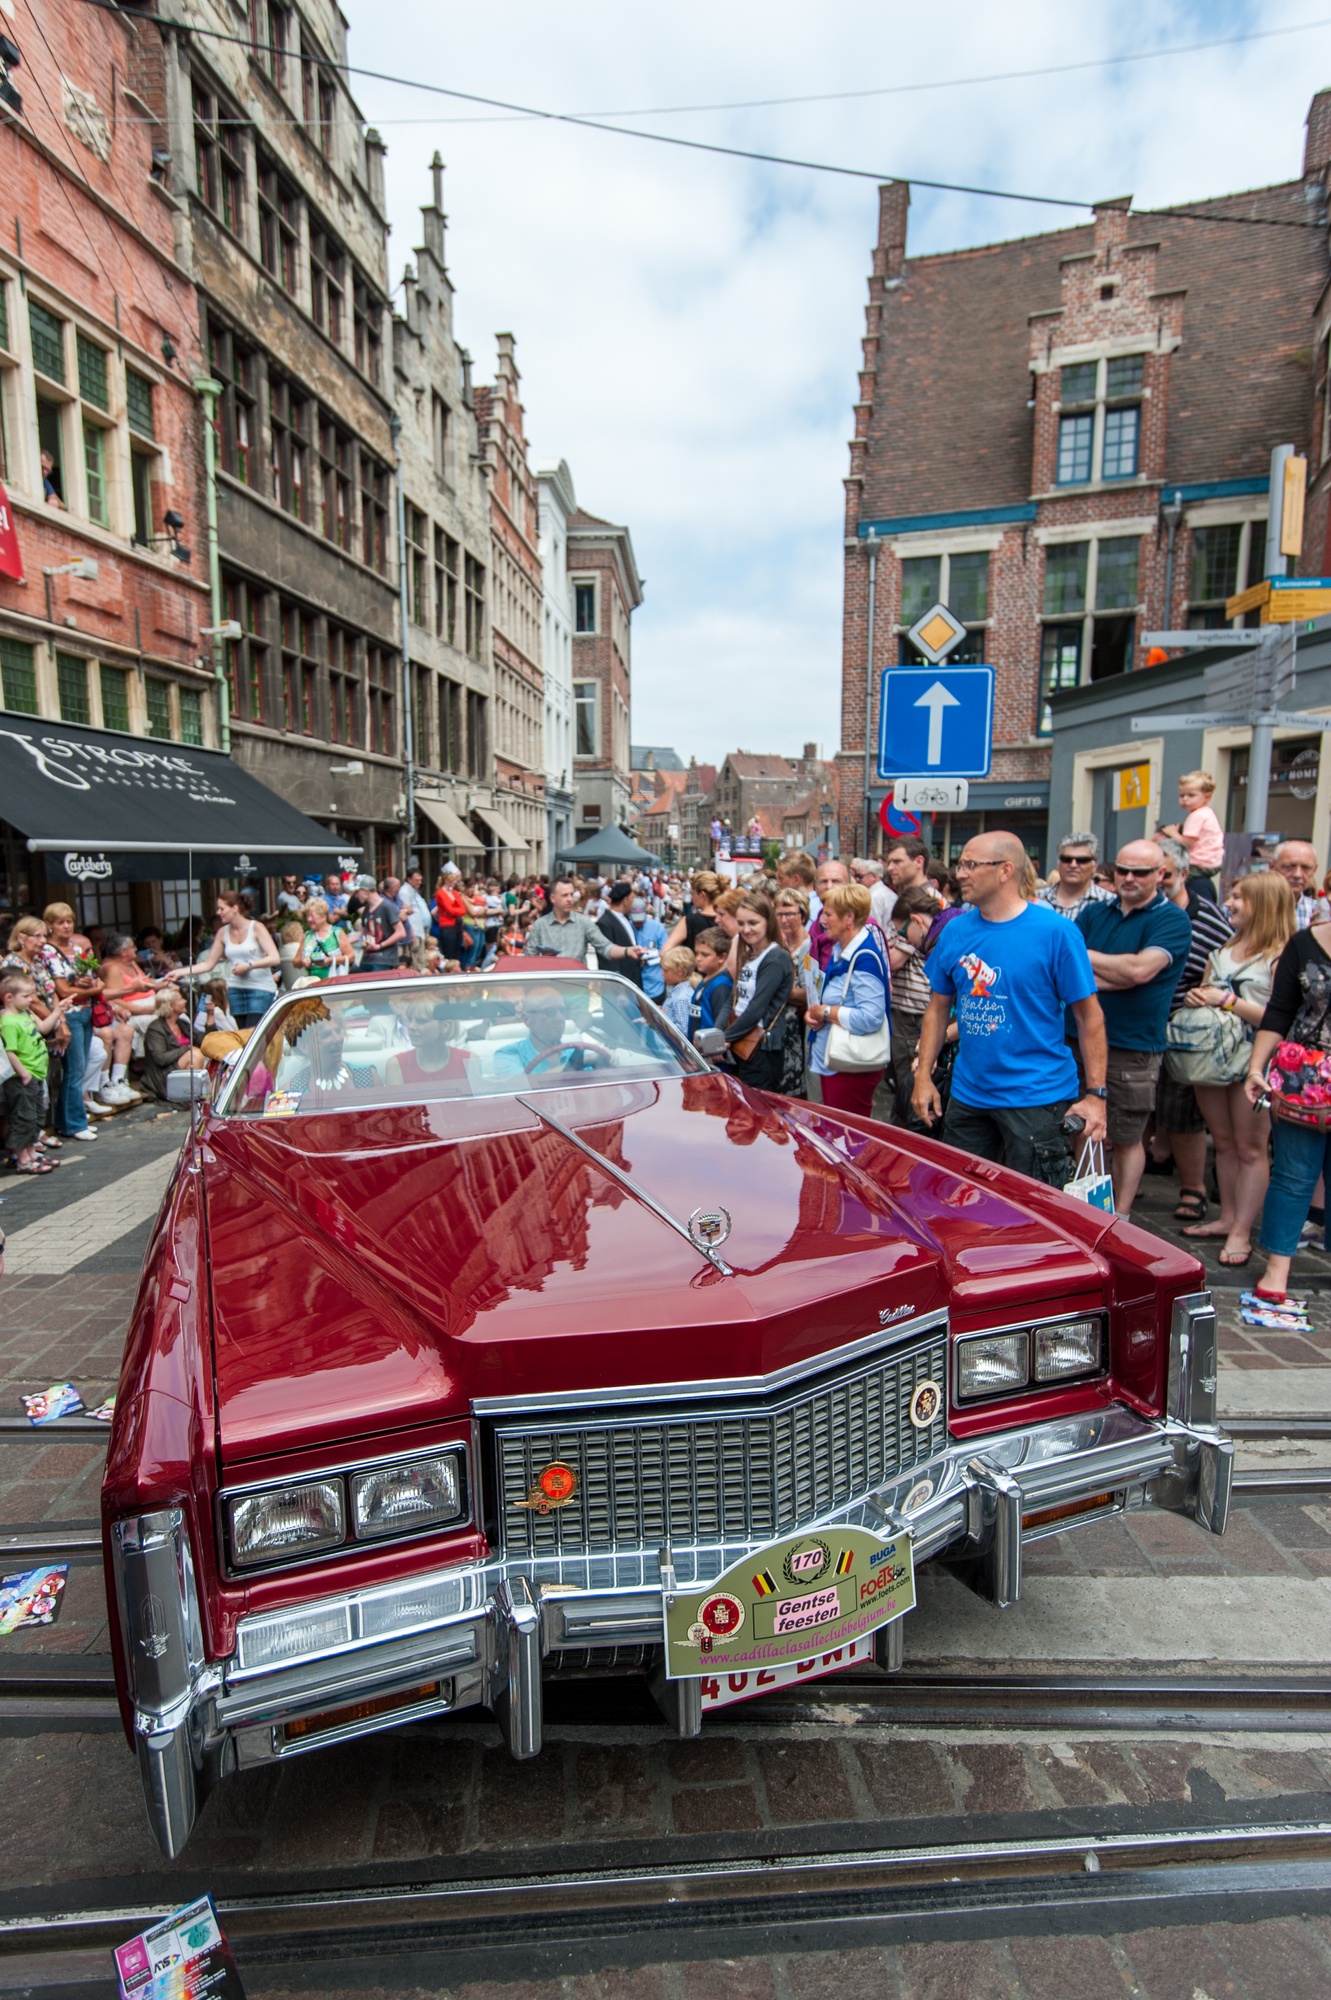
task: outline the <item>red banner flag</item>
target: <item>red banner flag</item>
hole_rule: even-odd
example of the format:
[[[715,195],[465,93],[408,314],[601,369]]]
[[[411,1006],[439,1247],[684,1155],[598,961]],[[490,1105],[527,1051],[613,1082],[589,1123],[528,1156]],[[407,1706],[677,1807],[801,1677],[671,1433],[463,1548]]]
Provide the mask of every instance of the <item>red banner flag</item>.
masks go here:
[[[0,482],[0,574],[21,582],[25,580],[15,515],[4,485]]]

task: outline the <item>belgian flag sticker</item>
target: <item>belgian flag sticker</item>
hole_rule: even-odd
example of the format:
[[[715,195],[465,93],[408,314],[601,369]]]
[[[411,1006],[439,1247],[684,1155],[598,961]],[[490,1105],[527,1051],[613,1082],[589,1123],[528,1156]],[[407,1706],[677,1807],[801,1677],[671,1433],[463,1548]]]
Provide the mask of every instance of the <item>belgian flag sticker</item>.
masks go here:
[[[834,1573],[838,1578],[849,1574],[853,1566],[854,1560],[854,1554],[852,1548],[846,1547],[841,1550],[836,1564]]]
[[[764,1570],[757,1573],[753,1578],[753,1585],[760,1598],[765,1598],[776,1594],[777,1586],[769,1571]]]

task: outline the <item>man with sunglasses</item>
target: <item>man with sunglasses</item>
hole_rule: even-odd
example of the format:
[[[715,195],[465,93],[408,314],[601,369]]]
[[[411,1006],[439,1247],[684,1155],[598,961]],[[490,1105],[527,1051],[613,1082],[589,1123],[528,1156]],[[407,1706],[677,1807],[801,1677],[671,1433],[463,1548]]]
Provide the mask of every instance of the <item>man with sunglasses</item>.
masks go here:
[[[1104,1138],[1104,1031],[1095,981],[1080,934],[1034,898],[1034,872],[1021,840],[1010,831],[992,831],[971,839],[956,866],[966,908],[944,928],[925,965],[931,993],[921,1032],[911,1105],[926,1128],[934,1126],[942,1105],[932,1074],[954,1011],[958,1033],[957,1056],[941,1135],[948,1143],[1059,1188],[1075,1174],[1075,1157],[1062,1123],[1075,1110],[1090,1141]],[[1075,1017],[1085,1045],[1086,1089],[1078,1096],[1076,1065],[1064,1041],[1064,1008]]]
[[[1191,923],[1186,911],[1163,894],[1160,886],[1165,857],[1154,841],[1140,840],[1127,843],[1117,854],[1115,865],[1116,898],[1104,903],[1088,903],[1077,920],[1095,976],[1107,1035],[1107,1123],[1116,1214],[1129,1216],[1145,1166],[1144,1127],[1153,1110],[1172,997],[1191,945]]]
[[[1110,892],[1096,884],[1094,878],[1100,843],[1092,833],[1073,832],[1064,837],[1057,850],[1057,881],[1041,884],[1038,898],[1064,917],[1074,922],[1089,902],[1112,901]]]

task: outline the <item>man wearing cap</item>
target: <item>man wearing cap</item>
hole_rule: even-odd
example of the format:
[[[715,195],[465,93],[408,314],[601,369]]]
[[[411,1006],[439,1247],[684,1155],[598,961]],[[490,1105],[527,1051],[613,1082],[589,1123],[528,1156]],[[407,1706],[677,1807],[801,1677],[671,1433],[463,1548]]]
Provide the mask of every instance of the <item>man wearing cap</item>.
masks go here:
[[[397,904],[381,893],[372,877],[362,876],[357,879],[356,888],[361,898],[364,945],[359,969],[363,971],[395,970],[400,963],[400,947],[407,935]]]

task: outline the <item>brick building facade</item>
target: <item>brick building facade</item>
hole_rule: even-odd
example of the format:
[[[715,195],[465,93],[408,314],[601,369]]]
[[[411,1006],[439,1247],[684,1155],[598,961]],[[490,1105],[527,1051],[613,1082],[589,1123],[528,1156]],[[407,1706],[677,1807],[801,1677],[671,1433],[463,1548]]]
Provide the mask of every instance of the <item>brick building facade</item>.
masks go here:
[[[1185,213],[1135,214],[1127,200],[1100,205],[1091,224],[967,251],[907,257],[908,186],[882,187],[846,501],[841,750],[837,762],[842,849],[862,841],[885,791],[876,774],[878,673],[915,658],[906,629],[939,597],[969,629],[954,661],[985,660],[996,669],[994,752],[988,779],[972,784],[969,812],[933,823],[934,841],[952,854],[982,825],[1012,825],[1043,858],[1049,803],[1051,701],[1060,691],[1141,669],[1143,630],[1224,622],[1226,599],[1263,572],[1270,450],[1282,442],[1303,450],[1319,435],[1301,571],[1320,574],[1326,563],[1325,379],[1331,308],[1323,301],[1329,261],[1322,198],[1331,134],[1324,96],[1311,114],[1303,179],[1188,205]]]
[[[706,803],[706,817],[728,821],[735,836],[742,836],[755,816],[761,821],[765,837],[783,842],[783,820],[786,809],[820,783],[823,769],[814,743],[805,743],[800,758],[736,751],[726,755]]]
[[[241,629],[226,645],[233,757],[296,806],[364,848],[365,863],[380,872],[402,861],[405,828],[400,633],[382,143],[363,123],[345,84],[346,22],[334,0],[305,0],[300,13],[278,0],[253,0],[246,42],[207,31],[216,24],[191,0],[162,0],[163,20],[176,15],[187,32],[167,36],[166,123],[180,252],[196,275],[203,354],[222,390],[217,423],[217,497],[224,617]]]
[[[491,745],[492,665],[486,582],[490,559],[490,501],[480,460],[470,358],[455,340],[452,284],[446,265],[442,161],[436,152],[432,164],[432,200],[422,208],[422,241],[405,273],[402,312],[393,319],[393,363],[404,485],[405,546],[416,812],[415,847],[431,882],[446,859],[467,870],[480,861],[494,840],[472,808],[491,804]]]
[[[567,519],[567,561],[573,604],[574,780],[579,838],[614,825],[626,825],[631,818],[631,617],[644,598],[629,531],[577,508]]]
[[[495,781],[494,806],[480,813],[493,838],[495,866],[505,873],[514,868],[544,870],[547,845],[542,662],[543,605],[539,499],[536,480],[529,463],[512,333],[499,334],[496,382],[476,389],[476,412],[479,444],[489,481],[493,666],[492,716]]]
[[[50,10],[10,28],[20,39],[22,107],[0,102],[0,179],[7,219],[0,249],[0,469],[19,543],[24,580],[0,574],[0,702],[12,727],[28,716],[209,747],[218,741],[216,694],[201,628],[210,623],[201,434],[190,380],[201,362],[194,288],[177,239],[177,204],[166,188],[153,117],[163,98],[164,49],[156,22],[146,16],[81,7]],[[68,893],[55,857],[30,856],[18,834],[0,819],[3,871],[0,908],[41,907],[49,892]],[[106,915],[122,922],[163,915],[158,885],[109,890]],[[179,920],[184,885],[169,886],[164,914]]]

